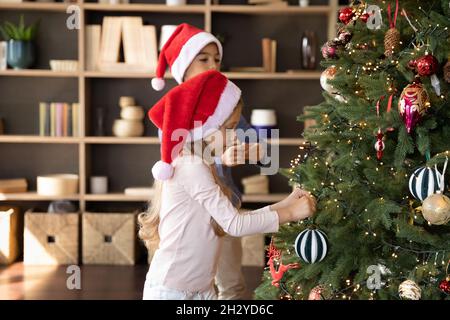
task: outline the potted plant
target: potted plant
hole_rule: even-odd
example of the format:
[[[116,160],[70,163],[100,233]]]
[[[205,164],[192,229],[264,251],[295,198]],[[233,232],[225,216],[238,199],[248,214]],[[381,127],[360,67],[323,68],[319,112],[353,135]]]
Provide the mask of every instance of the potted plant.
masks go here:
[[[35,56],[34,40],[40,23],[40,19],[34,23],[28,26],[25,26],[24,18],[22,13],[18,26],[8,21],[4,22],[3,26],[0,25],[0,31],[5,40],[8,41],[7,48],[7,62],[9,66],[15,69],[24,69],[28,68],[34,64]]]

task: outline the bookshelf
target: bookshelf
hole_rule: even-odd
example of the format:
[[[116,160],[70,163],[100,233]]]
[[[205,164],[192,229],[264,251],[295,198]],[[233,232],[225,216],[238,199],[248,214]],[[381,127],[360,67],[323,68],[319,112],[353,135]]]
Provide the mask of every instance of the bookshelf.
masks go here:
[[[120,192],[124,186],[150,186],[152,182],[150,170],[152,163],[159,158],[159,141],[155,132],[147,123],[145,137],[119,138],[112,136],[94,136],[93,124],[97,105],[107,106],[110,118],[106,121],[110,128],[112,119],[118,118],[118,97],[122,95],[136,95],[138,103],[146,110],[176,83],[167,73],[168,87],[163,93],[155,93],[150,86],[151,74],[130,72],[105,72],[85,70],[85,25],[100,22],[105,15],[143,15],[145,24],[155,24],[159,32],[161,24],[174,24],[186,21],[213,33],[226,33],[231,40],[224,45],[226,67],[235,66],[242,59],[251,59],[254,52],[260,52],[260,34],[253,36],[254,27],[276,39],[287,48],[279,57],[279,71],[274,73],[224,72],[243,89],[244,97],[252,108],[274,106],[280,118],[280,165],[286,167],[291,159],[301,151],[297,148],[305,142],[300,137],[301,129],[295,119],[305,105],[315,104],[321,100],[320,70],[291,72],[300,61],[290,43],[299,44],[302,30],[308,27],[318,31],[319,45],[334,36],[338,0],[311,0],[311,6],[304,8],[296,6],[280,7],[251,6],[244,4],[245,0],[225,0],[220,4],[212,4],[210,0],[195,0],[193,4],[171,7],[161,3],[103,4],[90,2],[66,3],[42,3],[34,2],[12,3],[0,3],[0,21],[15,19],[23,12],[32,17],[44,17],[54,22],[51,27],[64,20],[69,6],[76,5],[80,8],[80,30],[65,31],[49,40],[51,49],[42,48],[42,57],[35,68],[26,70],[0,70],[0,87],[7,84],[6,100],[0,101],[0,115],[4,112],[11,117],[9,128],[20,128],[0,136],[0,152],[10,153],[13,161],[18,160],[17,169],[8,164],[0,174],[0,178],[25,177],[32,180],[29,192],[14,194],[0,194],[0,202],[11,202],[26,206],[30,203],[51,201],[61,198],[38,195],[35,191],[35,176],[42,166],[51,174],[52,166],[46,163],[45,151],[51,152],[52,161],[65,165],[65,155],[77,158],[67,165],[67,171],[79,174],[79,194],[63,198],[76,201],[82,211],[91,209],[91,203],[129,203],[133,205],[149,201],[147,197],[126,195]],[[34,134],[36,112],[38,101],[52,100],[80,102],[80,137],[42,137]],[[244,195],[243,202],[251,204],[276,202],[286,196],[288,189],[285,178],[276,176],[270,188],[273,193],[266,195]],[[90,175],[108,175],[111,181],[110,193],[104,195],[90,194],[88,184]],[[78,59],[79,70],[74,72],[53,72],[46,64],[50,58]],[[238,178],[257,173],[247,168],[241,167],[236,169]],[[16,96],[12,90],[19,86],[37,88]],[[23,119],[12,114],[27,112],[27,108],[32,109],[32,115]],[[22,160],[30,152],[37,154],[35,160],[28,163]],[[244,56],[236,48],[244,45],[247,52]],[[249,30],[240,32],[242,23]],[[243,112],[249,120],[250,109]],[[7,160],[0,160],[0,168],[5,164]],[[44,36],[53,30],[42,30]],[[295,37],[287,31],[295,29]],[[52,49],[58,57],[54,57],[49,53]]]

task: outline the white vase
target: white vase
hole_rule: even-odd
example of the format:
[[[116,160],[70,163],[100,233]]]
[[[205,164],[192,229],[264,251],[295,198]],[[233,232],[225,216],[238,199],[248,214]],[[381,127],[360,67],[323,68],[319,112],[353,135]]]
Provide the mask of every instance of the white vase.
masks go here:
[[[299,6],[301,7],[305,7],[309,6],[309,0],[299,0]]]
[[[108,191],[108,177],[106,176],[91,176],[90,181],[90,190],[92,194],[106,194]]]
[[[186,0],[166,0],[166,4],[169,6],[177,6],[186,5]]]

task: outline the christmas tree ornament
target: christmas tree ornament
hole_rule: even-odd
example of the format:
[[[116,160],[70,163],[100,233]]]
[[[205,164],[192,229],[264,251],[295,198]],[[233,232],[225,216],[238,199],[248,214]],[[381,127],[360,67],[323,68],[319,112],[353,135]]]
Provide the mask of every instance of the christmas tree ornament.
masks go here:
[[[386,33],[384,39],[384,45],[385,49],[384,53],[386,57],[388,57],[392,56],[394,52],[398,50],[400,46],[400,33],[398,29],[396,29],[396,23],[398,12],[398,0],[396,0],[396,6],[395,10],[394,17],[395,18],[391,19],[391,11],[390,2],[388,5],[388,9],[387,9],[390,27]]]
[[[324,300],[323,291],[324,293],[324,287],[323,285],[319,285],[311,289],[311,290],[308,296],[308,300]]]
[[[333,59],[337,58],[337,49],[338,43],[334,40],[329,40],[322,46],[321,51],[323,58],[328,59]]]
[[[415,60],[414,61],[414,62],[416,70],[420,76],[430,76],[436,73],[437,69],[438,69],[439,63],[437,59],[431,54],[427,54]]]
[[[368,13],[363,13],[360,17],[360,18],[363,23],[367,23],[368,20],[370,16]]]
[[[337,71],[337,70],[335,66],[330,66],[322,72],[320,79],[320,83],[322,88],[329,93],[333,93],[334,89],[334,87],[330,84],[328,82],[329,80],[333,80]]]
[[[409,178],[409,189],[414,198],[418,200],[422,201],[439,190],[439,182],[441,178],[441,174],[436,168],[424,167],[418,167]]]
[[[450,198],[440,193],[436,193],[429,196],[423,201],[422,206],[422,213],[424,218],[431,224],[436,225],[440,225],[447,224],[450,220]]]
[[[350,7],[346,7],[339,10],[339,21],[345,24],[348,24],[353,18],[355,14],[354,10]]]
[[[322,230],[310,228],[300,232],[295,241],[295,249],[296,253],[301,259],[307,263],[314,263],[319,262],[323,260],[327,254],[328,248],[327,238],[326,234]]]
[[[298,263],[294,263],[286,265],[282,264],[282,255],[281,250],[278,250],[275,246],[272,237],[268,250],[268,263],[270,272],[272,279],[272,285],[276,287],[281,287],[286,294],[289,294],[285,286],[284,279],[283,280],[284,275],[288,270],[293,269],[298,269],[301,265]]]
[[[384,136],[380,128],[377,133],[377,140],[374,147],[377,152],[377,159],[380,160],[382,159],[383,153],[384,148],[385,150],[385,145],[383,141],[383,136]]]
[[[450,259],[447,263],[446,270],[446,278],[442,280],[439,284],[439,288],[442,292],[446,294],[450,294],[450,276],[448,273],[449,268],[450,264]]]
[[[447,157],[444,164],[443,171],[438,180],[439,189],[436,194],[431,194],[423,201],[422,206],[422,214],[424,218],[431,224],[436,225],[441,225],[445,224],[450,221],[450,198],[444,195],[445,183],[445,174],[447,167],[448,163],[448,159]],[[436,165],[435,167],[435,171],[438,171]]]
[[[338,32],[337,38],[337,42],[338,40],[340,44],[345,45],[350,42],[351,38],[352,38],[352,34],[348,31],[345,29],[341,28]]]
[[[447,277],[447,278],[441,281],[439,285],[439,289],[443,292],[447,294],[450,294],[450,277]]]
[[[425,54],[425,55],[417,59],[410,61],[409,66],[413,66],[416,71],[421,77],[430,76],[431,83],[436,94],[436,95],[440,95],[441,92],[439,80],[435,73],[436,73],[439,66],[438,60],[431,54]]]
[[[450,60],[448,60],[446,64],[444,66],[443,70],[444,78],[447,83],[450,83]]]
[[[410,300],[420,300],[421,296],[421,290],[420,288],[414,281],[410,280],[406,280],[400,284],[398,290],[399,295],[401,299]]]
[[[411,133],[415,126],[422,118],[430,104],[427,92],[426,91],[420,82],[417,78],[414,82],[406,86],[401,93],[400,98],[398,104],[398,109],[401,116],[406,127],[408,133]]]

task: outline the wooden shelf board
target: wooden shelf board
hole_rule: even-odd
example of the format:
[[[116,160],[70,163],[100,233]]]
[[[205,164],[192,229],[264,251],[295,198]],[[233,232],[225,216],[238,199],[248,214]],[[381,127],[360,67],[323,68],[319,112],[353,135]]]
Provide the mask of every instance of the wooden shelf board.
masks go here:
[[[159,144],[159,138],[157,137],[148,137],[150,136],[142,137],[131,137],[123,138],[111,136],[105,137],[97,137],[89,136],[91,137],[86,137],[81,140],[85,142],[92,144]]]
[[[12,69],[8,69],[6,70],[0,70],[0,76],[13,76],[36,77],[72,77],[76,78],[81,74],[78,72],[71,72],[53,71],[49,69],[24,69],[18,70]]]
[[[46,196],[37,194],[37,192],[34,192],[30,191],[32,192],[16,193],[0,193],[0,201],[42,201],[63,200],[61,199],[68,200],[78,200],[80,199],[80,195],[76,194],[72,195],[60,196]]]
[[[29,135],[0,135],[0,143],[57,143],[73,143],[75,144],[81,141],[79,137],[51,137],[47,136]]]
[[[13,76],[36,77],[72,77],[76,78],[80,76],[83,76],[87,78],[120,78],[124,79],[129,78],[137,78],[150,79],[154,77],[154,75],[146,72],[138,73],[140,72],[117,72],[95,71],[73,72],[59,72],[48,69],[24,69],[20,70],[9,69],[0,71],[0,76]],[[259,72],[223,72],[229,79],[244,79],[267,80],[313,80],[320,79],[321,71],[301,71],[297,72],[277,72],[273,73]],[[170,74],[166,74],[165,79],[174,79]]]
[[[288,196],[288,194],[280,193],[274,193],[272,194],[259,194],[245,195],[245,193],[242,197],[242,202],[251,203],[272,203],[280,201],[286,197]]]
[[[107,194],[88,194],[84,195],[84,199],[87,201],[120,201],[131,202],[135,201],[144,202],[151,200],[151,195],[147,196],[140,195],[138,196],[131,195],[127,195],[124,193],[109,193]]]
[[[294,6],[281,7],[266,5],[268,6],[262,5],[211,5],[211,12],[224,13],[251,14],[266,14],[270,15],[283,14],[328,14],[331,8],[327,5],[321,5],[304,7]]]
[[[179,13],[203,13],[207,10],[205,5],[194,5],[172,6],[168,6],[164,4],[147,4],[143,3],[141,4],[137,3],[123,4],[111,4],[89,3],[85,3],[81,6],[86,10],[99,11],[129,11],[152,12]]]
[[[54,137],[31,135],[0,135],[0,143],[29,143],[58,144],[77,144],[82,142],[90,144],[132,144],[159,145],[160,143],[159,138],[155,136],[135,137],[130,137],[124,138],[112,136],[102,137],[93,136],[83,137]],[[269,143],[276,143],[283,146],[299,146],[305,143],[305,140],[301,138],[279,138],[278,143],[274,140],[269,140]]]
[[[54,3],[48,2],[50,3],[27,2],[23,2],[21,3],[0,3],[0,10],[25,10],[48,11],[55,11],[66,12],[67,7],[71,5],[76,5],[76,3]]]
[[[267,80],[316,80],[320,79],[321,71],[304,71],[300,72],[279,72],[275,73],[255,72],[223,72],[227,77],[231,79],[244,79]],[[150,79],[155,76],[152,74],[146,73],[126,72],[128,73],[118,72],[84,71],[84,76],[88,78],[145,78]],[[173,77],[167,74],[165,77],[167,79],[173,79]]]

